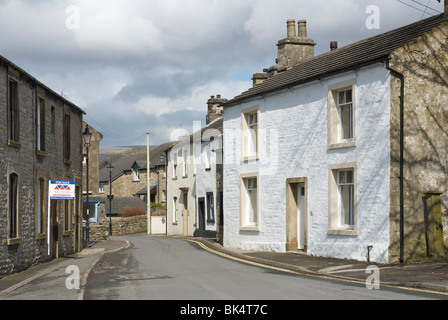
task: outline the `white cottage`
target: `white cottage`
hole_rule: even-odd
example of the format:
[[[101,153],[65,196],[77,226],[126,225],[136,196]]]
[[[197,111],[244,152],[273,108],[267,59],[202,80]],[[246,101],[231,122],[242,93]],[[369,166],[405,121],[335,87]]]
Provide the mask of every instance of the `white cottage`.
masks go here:
[[[403,204],[399,216],[398,193],[405,191],[406,197],[402,201],[411,201],[413,191],[420,200],[425,191],[419,182],[399,187],[398,165],[412,167],[413,161],[399,161],[398,143],[400,135],[399,126],[399,96],[408,110],[414,110],[413,102],[406,100],[399,89],[400,73],[393,68],[400,69],[411,83],[416,73],[406,67],[403,54],[410,44],[418,47],[426,39],[437,39],[427,55],[442,53],[445,61],[446,49],[437,44],[444,33],[437,28],[447,29],[446,16],[440,15],[339,49],[333,48],[330,52],[314,57],[314,41],[307,38],[305,21],[299,21],[299,32],[297,37],[292,20],[288,21],[288,38],[280,41],[277,64],[263,73],[254,75],[254,87],[224,104],[224,246],[251,250],[284,252],[288,250],[302,250],[312,255],[382,262],[387,262],[397,258],[398,249],[411,255],[418,247],[404,246],[404,237],[417,240],[416,229],[421,227],[420,221],[410,226],[411,211],[408,216],[403,214]],[[425,190],[446,189],[446,171],[441,170],[439,181],[428,183]],[[447,84],[433,82],[426,90],[438,87],[443,93],[437,97],[446,97]],[[428,150],[434,157],[446,155],[446,143],[437,150]],[[440,98],[431,107],[447,110],[446,98]],[[404,131],[416,129],[408,118],[408,124]],[[413,99],[426,93],[421,90],[413,93]],[[442,198],[443,208],[446,208],[446,198]],[[405,91],[413,88],[406,82]],[[419,72],[426,67],[420,63]],[[446,112],[441,122],[446,123]],[[413,143],[421,138],[413,137]],[[412,149],[410,141],[406,148]]]

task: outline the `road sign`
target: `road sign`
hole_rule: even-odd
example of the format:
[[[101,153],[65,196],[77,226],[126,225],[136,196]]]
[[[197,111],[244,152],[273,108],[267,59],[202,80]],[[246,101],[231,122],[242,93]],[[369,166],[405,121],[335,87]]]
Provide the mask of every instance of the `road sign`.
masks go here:
[[[75,182],[73,181],[50,181],[50,185],[49,192],[50,200],[75,200]]]

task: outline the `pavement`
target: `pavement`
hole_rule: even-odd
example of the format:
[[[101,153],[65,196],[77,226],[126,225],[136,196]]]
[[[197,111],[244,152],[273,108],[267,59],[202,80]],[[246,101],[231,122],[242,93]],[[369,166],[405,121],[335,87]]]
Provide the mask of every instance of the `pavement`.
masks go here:
[[[379,264],[341,259],[317,257],[298,252],[281,253],[250,251],[235,249],[225,248],[211,238],[167,237],[196,243],[204,249],[216,254],[239,261],[260,266],[266,266],[278,270],[308,276],[354,282],[365,284],[370,275],[374,275],[373,271],[367,271],[369,267],[374,266],[380,280],[379,287],[398,287],[431,292],[448,295],[448,260],[435,262],[429,262],[397,264]],[[54,297],[38,297],[36,299],[69,300],[83,300],[83,288],[86,283],[88,276],[104,254],[115,252],[129,247],[130,243],[123,238],[113,236],[110,240],[93,243],[90,247],[79,253],[50,261],[16,274],[0,279],[0,300],[14,300],[15,295],[21,299],[25,296],[16,294],[29,283],[33,281],[41,281],[45,285],[51,285],[50,274],[52,278],[59,277],[65,279],[70,276],[66,268],[73,264],[79,268],[80,288],[76,290],[61,290],[60,294]],[[31,295],[29,299],[34,299],[37,297]]]

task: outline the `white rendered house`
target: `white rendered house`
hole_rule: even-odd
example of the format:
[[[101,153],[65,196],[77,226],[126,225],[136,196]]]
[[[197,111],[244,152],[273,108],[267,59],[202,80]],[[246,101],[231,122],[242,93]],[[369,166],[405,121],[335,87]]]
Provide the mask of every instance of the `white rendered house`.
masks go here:
[[[447,28],[446,15],[441,15],[313,57],[314,42],[307,38],[303,20],[299,22],[299,38],[291,28],[294,24],[288,21],[288,38],[279,42],[279,57],[277,65],[254,77],[254,87],[224,104],[224,159],[223,163],[224,185],[224,246],[251,250],[284,252],[288,250],[302,250],[312,255],[380,262],[391,261],[391,247],[395,253],[400,246],[398,240],[398,206],[399,182],[397,151],[400,96],[406,108],[413,111],[417,104],[404,98],[404,94],[399,91],[399,73],[392,68],[401,69],[407,79],[417,78],[423,67],[419,65],[418,72],[404,69],[408,46],[421,46],[426,36],[432,39],[443,35],[437,28]],[[403,186],[407,202],[421,199],[426,190],[446,188],[446,175],[442,169],[438,174],[439,180],[424,181],[425,169],[420,169],[420,180]],[[412,222],[409,214],[399,234],[417,240],[416,226],[420,229],[423,213],[416,212]],[[447,85],[434,82],[424,90],[417,90],[406,82],[404,93],[413,90],[413,99],[437,88],[446,93]],[[414,137],[407,142],[405,151],[424,150],[418,144],[419,137]],[[416,120],[405,119],[407,124],[402,135],[415,129]],[[432,52],[442,53],[446,62],[446,50],[434,43]],[[436,100],[430,107],[446,109],[446,101]],[[406,158],[400,163],[411,172],[414,163]],[[427,151],[436,155],[446,154],[446,144],[437,151]],[[405,171],[401,178],[410,181],[415,178]],[[415,241],[415,246],[408,252],[415,252],[420,239]],[[295,44],[299,50],[284,48]],[[288,58],[288,52],[295,54],[294,59]],[[287,65],[290,60],[295,60],[294,65]],[[428,124],[428,131],[436,125]],[[304,53],[300,60],[295,55]],[[410,205],[403,208],[410,212]],[[440,121],[445,123],[447,119],[442,117]]]

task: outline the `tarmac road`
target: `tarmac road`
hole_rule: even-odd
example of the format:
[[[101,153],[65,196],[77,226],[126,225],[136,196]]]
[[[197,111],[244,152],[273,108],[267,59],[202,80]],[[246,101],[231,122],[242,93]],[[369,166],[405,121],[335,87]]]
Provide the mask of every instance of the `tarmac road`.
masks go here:
[[[368,290],[365,284],[332,280],[325,277],[307,276],[284,272],[279,268],[247,264],[207,252],[196,243],[161,237],[149,237],[142,235],[123,237],[131,243],[130,248],[111,254],[105,254],[90,274],[84,290],[84,299],[90,300],[256,300],[387,300],[438,299],[442,297],[428,293],[386,288],[378,290]]]

